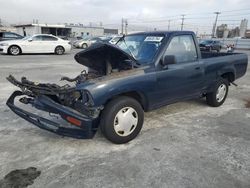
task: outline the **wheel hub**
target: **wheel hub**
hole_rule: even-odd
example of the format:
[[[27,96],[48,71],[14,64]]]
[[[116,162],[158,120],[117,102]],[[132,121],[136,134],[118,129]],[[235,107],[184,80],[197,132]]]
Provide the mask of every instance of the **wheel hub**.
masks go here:
[[[15,55],[19,53],[19,48],[17,47],[11,47],[10,51],[12,52],[10,53]]]
[[[138,115],[134,108],[130,107],[124,107],[126,108],[122,108],[116,115],[114,121],[114,129],[116,133],[120,136],[127,136],[131,134],[135,129],[138,123]]]
[[[227,88],[226,90],[226,85],[225,84],[221,84],[218,88],[217,90],[216,97],[217,102],[219,102],[223,101],[224,97],[225,99],[226,92]]]

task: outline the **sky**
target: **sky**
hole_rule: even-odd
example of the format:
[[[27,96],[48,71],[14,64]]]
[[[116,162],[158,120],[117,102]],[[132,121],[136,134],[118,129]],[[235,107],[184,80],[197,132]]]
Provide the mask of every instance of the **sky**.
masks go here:
[[[231,27],[238,26],[242,18],[250,19],[250,0],[175,0],[168,1],[166,0],[0,0],[0,17],[3,23],[12,24],[31,23],[35,18],[41,23],[81,23],[88,25],[91,21],[93,25],[98,24],[102,22],[103,26],[113,28],[120,27],[121,18],[126,18],[128,21],[128,26],[129,30],[138,30],[142,29],[151,30],[155,28],[159,30],[167,29],[170,22],[170,29],[173,30],[180,29],[181,19],[181,15],[185,14],[184,29],[188,30],[192,29],[201,32],[209,32],[212,28],[215,18],[213,12],[218,11],[223,12],[219,15],[218,24],[226,23]]]

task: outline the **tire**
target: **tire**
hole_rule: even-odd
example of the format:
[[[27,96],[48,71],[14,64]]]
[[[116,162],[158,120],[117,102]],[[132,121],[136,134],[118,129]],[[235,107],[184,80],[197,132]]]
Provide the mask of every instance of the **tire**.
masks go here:
[[[11,55],[16,56],[21,54],[21,48],[19,46],[13,45],[14,46],[10,46],[8,50],[8,53]]]
[[[82,47],[84,49],[88,48],[88,46],[85,42],[84,44],[83,42]]]
[[[207,94],[206,96],[206,100],[208,105],[213,107],[217,107],[222,105],[226,99],[228,92],[229,86],[229,82],[226,80],[222,78],[216,83],[216,84],[213,92]]]
[[[63,55],[65,51],[65,49],[61,46],[57,46],[55,49],[55,54],[58,55]]]
[[[143,125],[144,117],[144,113],[142,107],[139,102],[132,98],[126,96],[122,96],[114,99],[109,102],[105,107],[101,115],[100,128],[103,135],[110,141],[116,144],[123,144],[128,142],[134,139],[139,133]]]

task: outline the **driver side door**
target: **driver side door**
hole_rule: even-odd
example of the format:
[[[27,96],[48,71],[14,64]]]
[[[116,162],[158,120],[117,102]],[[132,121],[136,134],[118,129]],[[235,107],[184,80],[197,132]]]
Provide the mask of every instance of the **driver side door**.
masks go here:
[[[157,86],[158,92],[158,101],[159,105],[169,104],[178,101],[194,97],[199,95],[202,89],[203,84],[204,70],[202,62],[199,61],[196,46],[192,35],[180,35],[178,36],[174,36],[171,40],[164,54],[162,60],[166,56],[174,56],[175,62],[174,64],[170,64],[166,66],[162,66],[161,69],[156,72],[157,82],[158,88]]]
[[[42,37],[40,36],[35,36],[33,37],[31,38],[33,39],[26,40],[23,44],[23,49],[25,50],[22,50],[26,53],[40,53],[42,49]]]

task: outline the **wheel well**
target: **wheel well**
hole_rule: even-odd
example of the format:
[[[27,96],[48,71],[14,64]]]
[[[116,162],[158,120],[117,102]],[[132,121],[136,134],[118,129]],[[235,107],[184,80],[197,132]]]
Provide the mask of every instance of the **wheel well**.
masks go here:
[[[11,45],[10,47],[9,45],[8,52],[9,53],[10,48],[14,46],[18,47],[20,49],[20,53],[22,53],[22,50],[20,46],[16,45]]]
[[[225,73],[220,76],[225,79],[226,79],[230,82],[233,82],[235,79],[234,73],[230,72],[226,73]]]
[[[111,98],[105,103],[107,103],[113,99],[121,96],[127,96],[132,98],[138,101],[141,105],[144,111],[147,111],[148,104],[147,103],[146,97],[142,94],[139,93],[135,91],[130,91],[132,92],[128,92],[122,93],[118,95],[114,96]]]
[[[64,49],[65,52],[65,48],[63,46],[59,45],[57,46],[56,45],[55,51],[57,47],[61,47]]]

